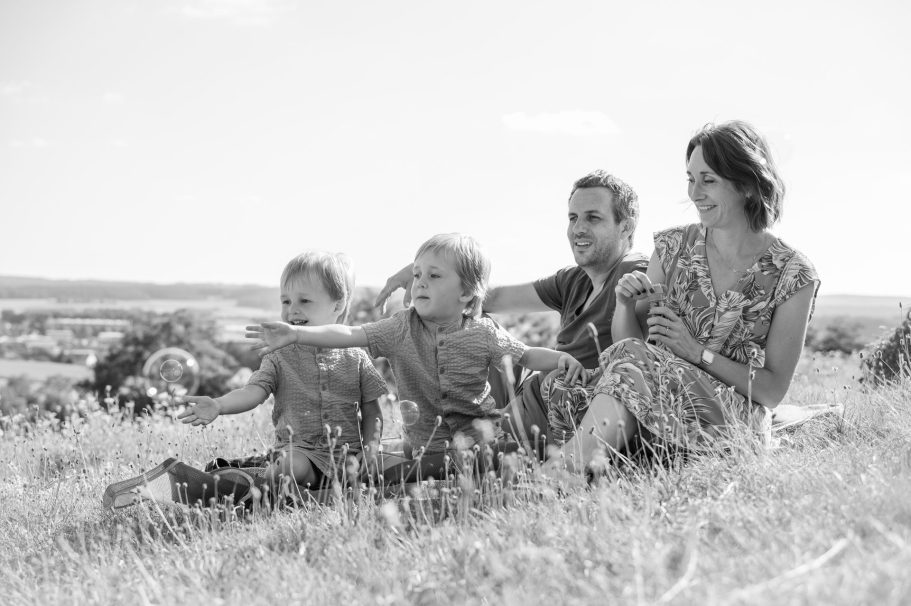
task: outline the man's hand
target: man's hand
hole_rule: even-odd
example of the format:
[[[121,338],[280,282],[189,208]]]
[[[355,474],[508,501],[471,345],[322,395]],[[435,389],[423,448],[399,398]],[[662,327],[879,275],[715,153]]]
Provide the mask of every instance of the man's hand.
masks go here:
[[[190,406],[177,417],[184,423],[195,426],[208,424],[215,420],[221,413],[221,407],[217,400],[206,396],[186,396],[181,400]]]
[[[653,287],[651,280],[644,272],[638,271],[634,271],[624,275],[619,279],[615,288],[615,292],[617,304],[625,306],[647,297]]]
[[[560,357],[558,361],[557,369],[562,371],[563,380],[565,385],[570,386],[575,384],[578,379],[584,388],[588,380],[588,375],[581,363],[577,361],[574,357],[564,353]]]
[[[265,322],[259,325],[246,326],[245,338],[256,340],[250,348],[258,351],[259,356],[262,357],[274,351],[286,346],[295,344],[297,341],[297,336],[293,327],[289,324],[282,322]]]
[[[413,265],[409,264],[387,279],[385,286],[379,292],[375,300],[374,307],[381,307],[382,314],[386,312],[386,304],[391,294],[400,288],[404,289],[403,304],[405,308],[409,307],[411,300],[411,287],[413,280]]]

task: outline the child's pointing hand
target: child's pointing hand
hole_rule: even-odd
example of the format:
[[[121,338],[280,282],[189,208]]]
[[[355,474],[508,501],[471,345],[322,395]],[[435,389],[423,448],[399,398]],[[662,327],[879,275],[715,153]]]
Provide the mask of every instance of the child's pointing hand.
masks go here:
[[[276,350],[289,345],[296,344],[297,338],[294,330],[291,325],[283,322],[265,322],[260,325],[246,326],[245,338],[256,340],[250,349],[257,350],[260,357],[264,356]]]
[[[216,419],[221,414],[221,408],[217,400],[210,397],[202,396],[185,396],[181,401],[190,405],[185,411],[181,413],[178,417],[184,424],[201,425],[207,425]]]

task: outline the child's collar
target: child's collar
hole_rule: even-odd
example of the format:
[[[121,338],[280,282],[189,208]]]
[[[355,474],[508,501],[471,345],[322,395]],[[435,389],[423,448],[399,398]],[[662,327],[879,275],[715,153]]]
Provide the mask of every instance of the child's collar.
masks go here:
[[[470,318],[467,316],[462,315],[460,318],[445,322],[430,320],[423,318],[414,310],[414,312],[425,326],[432,330],[439,332],[449,332],[463,328]]]

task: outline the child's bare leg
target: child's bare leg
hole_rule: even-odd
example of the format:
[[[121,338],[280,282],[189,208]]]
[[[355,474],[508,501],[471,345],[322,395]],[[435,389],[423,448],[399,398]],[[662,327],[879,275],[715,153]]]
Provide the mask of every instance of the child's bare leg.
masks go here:
[[[314,465],[301,449],[287,448],[282,451],[282,456],[265,470],[264,476],[274,495],[279,490],[285,477],[296,483],[306,485],[315,485],[317,477]]]

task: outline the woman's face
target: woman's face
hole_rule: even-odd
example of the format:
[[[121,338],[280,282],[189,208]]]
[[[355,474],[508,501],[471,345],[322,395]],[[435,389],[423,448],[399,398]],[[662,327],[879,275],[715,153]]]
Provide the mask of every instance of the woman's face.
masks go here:
[[[717,228],[738,227],[747,223],[745,212],[745,196],[737,190],[732,182],[718,176],[705,161],[701,145],[697,146],[692,152],[687,165],[688,195],[695,205],[701,222],[704,226]]]

